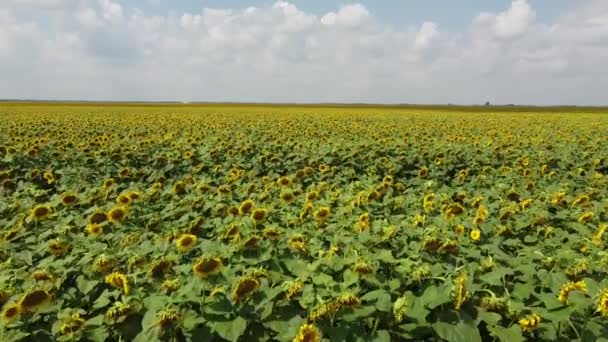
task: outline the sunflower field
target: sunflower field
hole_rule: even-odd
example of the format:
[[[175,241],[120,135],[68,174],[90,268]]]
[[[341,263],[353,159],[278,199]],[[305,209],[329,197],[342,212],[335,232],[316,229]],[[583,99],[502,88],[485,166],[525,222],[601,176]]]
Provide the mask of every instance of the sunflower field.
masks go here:
[[[0,341],[456,341],[608,341],[608,115],[593,110],[487,109],[181,105],[0,103]]]

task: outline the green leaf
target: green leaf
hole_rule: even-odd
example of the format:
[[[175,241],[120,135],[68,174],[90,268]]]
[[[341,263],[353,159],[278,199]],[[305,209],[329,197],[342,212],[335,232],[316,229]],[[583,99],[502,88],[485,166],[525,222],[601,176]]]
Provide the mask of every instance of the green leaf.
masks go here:
[[[304,319],[300,316],[296,316],[288,320],[272,321],[264,324],[274,331],[278,333],[274,338],[280,341],[291,341],[297,334],[300,326],[305,323]]]
[[[501,326],[495,326],[489,328],[491,334],[496,337],[499,341],[504,342],[513,342],[526,341],[522,334],[519,326],[514,325],[509,328],[505,328]]]
[[[364,295],[361,299],[363,301],[367,301],[376,302],[375,307],[380,311],[386,312],[390,312],[392,308],[392,303],[390,294],[384,290],[376,290],[368,293]]]
[[[391,338],[390,333],[386,330],[378,330],[374,335],[372,339],[372,341],[377,342],[391,342]]]
[[[436,333],[443,339],[449,342],[482,342],[481,338],[478,328],[470,323],[460,322],[456,324],[451,324],[440,321],[432,325]]]
[[[247,327],[247,321],[241,317],[238,317],[232,321],[220,322],[214,322],[212,325],[213,330],[221,337],[227,340],[232,341],[237,341],[240,336],[243,335]]]
[[[89,293],[99,282],[98,280],[88,280],[82,275],[81,275],[77,277],[76,282],[76,286],[80,292],[81,291],[85,295]]]

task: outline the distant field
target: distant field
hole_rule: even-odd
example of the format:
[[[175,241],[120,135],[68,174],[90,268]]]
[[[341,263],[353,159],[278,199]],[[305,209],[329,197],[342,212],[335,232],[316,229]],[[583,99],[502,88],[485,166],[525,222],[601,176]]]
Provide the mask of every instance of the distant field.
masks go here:
[[[343,106],[333,105],[19,103],[0,103],[0,341],[248,341],[267,340],[290,341],[513,341],[600,340],[608,335],[608,159],[608,109],[575,107]]]

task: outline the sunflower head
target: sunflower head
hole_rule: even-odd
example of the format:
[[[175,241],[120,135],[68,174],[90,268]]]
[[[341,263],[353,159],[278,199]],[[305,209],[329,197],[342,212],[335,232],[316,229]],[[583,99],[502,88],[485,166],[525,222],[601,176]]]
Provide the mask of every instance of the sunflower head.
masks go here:
[[[282,177],[281,177],[277,180],[277,184],[282,187],[286,187],[290,185],[291,183],[290,177],[284,176]]]
[[[63,336],[69,336],[74,337],[73,335],[79,333],[84,326],[86,321],[84,318],[82,318],[80,313],[75,313],[70,316],[64,319],[61,324],[59,329],[59,333]]]
[[[253,201],[248,199],[248,200],[243,201],[239,207],[239,214],[243,216],[249,214],[254,206],[254,202]]]
[[[104,231],[102,226],[98,224],[88,224],[85,229],[86,231],[90,236],[97,237],[102,235]]]
[[[268,214],[268,210],[264,208],[259,208],[257,209],[256,209],[251,213],[250,218],[256,223],[258,223],[262,221],[266,218]]]
[[[9,304],[5,305],[2,311],[2,321],[4,324],[8,324],[18,319],[21,313],[20,306],[16,304]]]
[[[293,192],[289,191],[285,191],[281,193],[280,198],[286,203],[290,203],[294,200],[295,196]]]
[[[250,276],[246,276],[239,279],[236,283],[233,288],[232,294],[232,298],[234,302],[239,302],[246,298],[251,296],[254,292],[258,290],[260,286],[260,282],[255,278]]]
[[[126,194],[120,194],[116,199],[116,203],[119,205],[125,206],[130,204],[131,202],[131,198]]]
[[[106,213],[102,212],[96,212],[89,218],[89,222],[92,224],[100,224],[105,222],[108,220],[108,216]]]
[[[186,183],[182,181],[178,181],[174,184],[173,189],[173,193],[177,195],[181,195],[185,194],[186,190]]]
[[[373,274],[374,270],[372,266],[368,263],[364,261],[360,261],[352,266],[352,270],[356,273],[360,275],[366,275]]]
[[[218,273],[222,270],[223,266],[221,259],[216,257],[201,257],[194,263],[192,269],[196,276],[202,279],[204,279],[210,276],[214,275]]]
[[[34,207],[31,212],[31,216],[35,221],[43,220],[49,217],[53,212],[53,208],[47,205],[39,205],[35,207]]]
[[[263,234],[264,238],[271,240],[275,240],[281,237],[282,234],[281,233],[279,229],[272,227],[268,227],[263,230]]]
[[[75,205],[78,201],[78,200],[77,196],[71,193],[63,193],[61,197],[61,203],[65,206],[70,206]]]
[[[317,221],[323,222],[325,221],[329,218],[331,211],[329,207],[322,207],[320,208],[314,212],[314,216]]]
[[[148,272],[148,276],[152,278],[160,278],[171,271],[174,265],[174,262],[165,258],[160,258],[152,263]]]
[[[178,237],[175,241],[176,246],[179,252],[183,253],[189,251],[195,246],[197,242],[197,238],[195,235],[189,234],[182,234],[182,235]]]
[[[470,233],[470,237],[472,241],[476,242],[480,240],[481,236],[481,231],[478,229],[473,229]]]
[[[115,288],[119,289],[125,294],[129,294],[130,290],[130,287],[127,276],[121,273],[118,272],[114,272],[105,277],[105,278],[104,282],[109,285]]]
[[[125,219],[127,214],[127,210],[126,207],[121,206],[117,206],[113,208],[106,214],[108,218],[111,222],[116,223],[120,223]]]
[[[322,338],[322,335],[319,329],[315,325],[311,324],[305,324],[300,327],[296,336],[293,340],[293,342],[320,342]]]
[[[40,289],[33,289],[24,294],[19,300],[18,304],[19,308],[19,312],[23,313],[28,312],[34,312],[38,308],[49,302],[52,298],[50,293],[44,290]]]
[[[70,247],[68,243],[62,240],[58,239],[53,239],[48,242],[48,249],[50,253],[56,256],[61,256],[68,252],[69,248]]]

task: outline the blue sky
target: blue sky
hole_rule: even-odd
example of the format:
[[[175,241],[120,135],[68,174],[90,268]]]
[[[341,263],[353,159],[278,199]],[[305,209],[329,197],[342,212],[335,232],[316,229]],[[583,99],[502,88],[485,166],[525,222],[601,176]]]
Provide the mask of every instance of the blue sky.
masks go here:
[[[606,105],[605,90],[608,86],[608,0],[388,0],[384,1],[294,0],[243,1],[237,0],[1,0],[0,5],[0,98],[179,101],[434,103],[458,103],[575,104]]]

